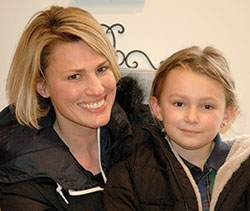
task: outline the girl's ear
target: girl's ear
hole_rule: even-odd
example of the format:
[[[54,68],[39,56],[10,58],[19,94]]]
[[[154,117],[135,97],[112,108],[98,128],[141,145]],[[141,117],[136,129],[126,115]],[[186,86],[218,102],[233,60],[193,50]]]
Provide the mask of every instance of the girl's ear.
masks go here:
[[[161,108],[158,101],[156,97],[152,96],[154,97],[151,97],[150,102],[151,109],[153,110],[154,114],[158,120],[162,121],[162,119],[163,121]]]
[[[234,115],[234,108],[235,107],[231,106],[227,108],[224,115],[223,121],[226,125],[227,124],[230,122]]]
[[[232,106],[230,107],[228,107],[225,112],[223,120],[220,126],[220,133],[222,133],[222,134],[226,132],[230,126],[230,124],[229,124],[232,119],[234,116],[234,107]]]
[[[39,79],[37,83],[36,89],[39,94],[43,97],[45,98],[49,98],[50,96],[50,95],[46,87],[44,79]]]

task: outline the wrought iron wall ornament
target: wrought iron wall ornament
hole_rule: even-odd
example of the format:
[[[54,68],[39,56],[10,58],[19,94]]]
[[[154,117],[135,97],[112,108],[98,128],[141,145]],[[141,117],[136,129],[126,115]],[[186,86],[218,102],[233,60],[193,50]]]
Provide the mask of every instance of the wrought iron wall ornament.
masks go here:
[[[137,53],[143,55],[149,63],[151,67],[155,70],[156,70],[156,68],[151,61],[147,54],[141,50],[132,50],[126,55],[123,51],[119,50],[116,49],[116,39],[115,28],[117,28],[117,32],[120,34],[123,34],[125,30],[124,26],[122,24],[118,23],[109,26],[105,24],[101,24],[104,29],[105,31],[106,29],[106,34],[111,36],[111,41],[113,46],[116,50],[116,52],[119,57],[119,54],[122,58],[121,62],[119,64],[120,66],[124,64],[129,68],[136,68],[138,67],[138,63],[137,61],[133,61],[132,64],[129,64],[129,58],[132,54],[136,54]]]

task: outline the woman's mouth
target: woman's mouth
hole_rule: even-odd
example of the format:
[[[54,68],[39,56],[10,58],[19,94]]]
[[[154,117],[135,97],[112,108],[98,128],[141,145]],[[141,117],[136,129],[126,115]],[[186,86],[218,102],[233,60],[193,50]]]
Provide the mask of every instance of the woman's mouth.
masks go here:
[[[105,102],[104,97],[101,101],[93,103],[88,103],[84,104],[82,103],[78,104],[83,108],[90,109],[97,109],[104,105]]]

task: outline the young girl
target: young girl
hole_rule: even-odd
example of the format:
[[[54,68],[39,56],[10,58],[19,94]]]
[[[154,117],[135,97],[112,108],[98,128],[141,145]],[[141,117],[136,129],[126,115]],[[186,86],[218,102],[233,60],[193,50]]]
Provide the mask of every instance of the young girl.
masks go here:
[[[129,158],[113,166],[104,193],[105,206],[107,210],[215,210],[250,210],[249,194],[250,190],[249,158],[250,150],[250,136],[237,137],[227,143],[221,140],[220,130],[226,131],[230,125],[232,119],[238,111],[238,103],[235,91],[235,86],[225,59],[215,48],[207,47],[203,50],[198,47],[191,47],[177,52],[162,63],[157,72],[152,87],[150,105],[155,116],[164,129],[150,126],[146,127],[143,132],[137,136],[140,141]]]

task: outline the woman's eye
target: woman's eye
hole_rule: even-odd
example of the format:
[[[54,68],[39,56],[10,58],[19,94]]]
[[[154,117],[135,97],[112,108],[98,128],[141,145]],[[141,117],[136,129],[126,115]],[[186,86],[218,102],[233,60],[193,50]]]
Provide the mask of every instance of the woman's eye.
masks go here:
[[[175,102],[174,105],[178,107],[183,107],[184,105],[184,103],[182,102]]]
[[[78,79],[80,76],[79,74],[75,74],[70,76],[67,78],[70,80]]]
[[[101,67],[97,69],[97,73],[101,73],[108,69],[108,67],[104,67],[106,66],[102,67]]]

